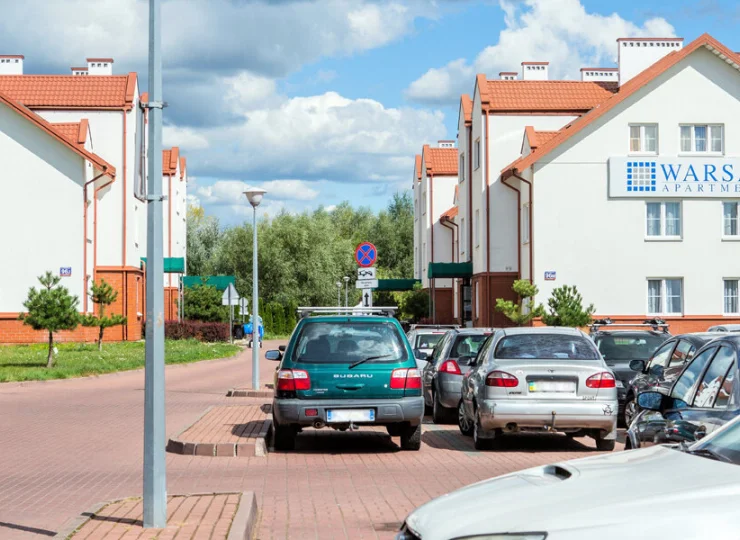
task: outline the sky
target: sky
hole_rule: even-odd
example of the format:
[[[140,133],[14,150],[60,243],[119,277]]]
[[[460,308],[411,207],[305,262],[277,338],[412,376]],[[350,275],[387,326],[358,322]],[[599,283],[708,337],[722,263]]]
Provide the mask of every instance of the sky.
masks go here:
[[[730,0],[504,0],[496,1],[430,0],[164,0],[162,29],[165,109],[164,145],[178,145],[187,157],[191,203],[200,205],[224,225],[239,224],[252,214],[242,194],[245,185],[260,186],[268,191],[260,211],[269,216],[285,209],[294,213],[323,206],[329,209],[343,201],[377,210],[385,208],[393,194],[411,188],[414,157],[424,145],[456,137],[460,93],[472,93],[476,73],[496,77],[500,71],[518,71],[522,61],[550,61],[550,78],[578,79],[580,66],[613,66],[618,36],[684,37],[688,42],[706,31],[734,50],[740,50],[736,29],[740,21],[740,4]],[[27,0],[23,3],[0,0],[0,41],[3,54],[25,54],[25,73],[69,73],[69,66],[84,64],[85,57],[114,57],[114,73],[138,72],[144,92],[147,78],[148,4],[147,0]]]

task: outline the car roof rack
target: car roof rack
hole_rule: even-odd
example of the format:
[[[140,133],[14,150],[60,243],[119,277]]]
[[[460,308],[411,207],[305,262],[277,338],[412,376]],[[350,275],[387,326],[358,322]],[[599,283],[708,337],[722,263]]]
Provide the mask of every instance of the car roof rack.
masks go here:
[[[642,328],[649,327],[655,331],[660,331],[664,333],[668,333],[669,324],[662,319],[658,318],[654,318],[645,320],[641,323],[627,324],[629,323],[621,323],[617,324],[613,323],[611,319],[607,317],[608,318],[598,319],[593,321],[590,326],[590,331],[593,332],[597,331],[603,328]]]
[[[454,325],[448,324],[450,325],[440,324],[411,324],[410,329],[426,328],[439,329],[457,329],[461,328],[460,325]]]
[[[396,306],[388,307],[297,307],[297,313],[301,319],[314,315],[345,315],[350,316],[377,315],[393,317],[398,309]]]

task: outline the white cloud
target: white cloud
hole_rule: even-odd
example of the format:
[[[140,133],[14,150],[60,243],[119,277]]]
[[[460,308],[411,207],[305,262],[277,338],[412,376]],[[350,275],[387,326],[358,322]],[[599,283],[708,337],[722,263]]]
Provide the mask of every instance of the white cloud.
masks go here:
[[[202,134],[192,128],[173,126],[163,126],[163,147],[179,146],[184,153],[190,150],[200,150],[209,148],[209,142]]]
[[[506,27],[499,35],[498,44],[484,48],[471,63],[461,58],[442,67],[430,69],[408,87],[406,94],[409,99],[427,103],[454,103],[462,93],[471,91],[475,73],[484,73],[493,78],[501,71],[519,71],[521,61],[550,61],[550,79],[578,78],[580,66],[588,65],[609,65],[614,63],[617,51],[616,38],[647,36],[667,37],[674,36],[674,29],[664,18],[652,18],[639,25],[624,19],[617,14],[605,15],[587,12],[579,0],[526,0],[522,2],[500,0],[500,6],[504,10]]]
[[[237,180],[219,180],[209,185],[199,185],[196,189],[196,193],[202,204],[215,205],[230,205],[247,201],[243,193],[250,184]],[[254,184],[255,186],[267,190],[266,200],[312,201],[319,195],[319,191],[308,182],[291,178],[290,180],[273,180]]]

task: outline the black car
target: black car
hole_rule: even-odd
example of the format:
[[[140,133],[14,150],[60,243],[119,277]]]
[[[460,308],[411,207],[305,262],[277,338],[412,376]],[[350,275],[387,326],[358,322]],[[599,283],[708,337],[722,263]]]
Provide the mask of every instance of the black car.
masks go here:
[[[637,360],[647,361],[659,346],[672,336],[668,332],[668,325],[657,319],[645,321],[640,324],[613,324],[610,319],[602,319],[594,322],[590,328],[590,335],[610,369],[614,372],[617,379],[617,389],[619,405],[619,417],[620,421],[624,418],[623,414],[627,396],[627,389],[635,373],[630,367],[630,362]]]
[[[636,416],[627,433],[626,449],[642,447],[666,442],[695,441],[740,415],[740,384],[736,384],[740,376],[738,369],[738,359],[740,352],[740,336],[727,335],[705,344],[685,367],[668,391],[664,388],[657,388],[638,394],[637,401],[643,410]]]
[[[710,341],[719,337],[717,333],[702,332],[696,333],[684,334],[672,337],[663,343],[647,361],[637,359],[629,365],[633,369],[631,382],[626,387],[625,405],[621,415],[626,427],[629,427],[636,414],[640,412],[640,408],[636,400],[636,395],[650,390],[669,391],[673,383],[683,369],[686,362],[692,359],[697,351]]]

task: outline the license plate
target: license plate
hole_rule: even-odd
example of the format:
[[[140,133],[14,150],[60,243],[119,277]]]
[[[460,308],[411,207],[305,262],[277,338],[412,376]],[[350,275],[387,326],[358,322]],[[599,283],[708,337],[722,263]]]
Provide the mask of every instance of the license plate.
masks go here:
[[[528,384],[528,389],[530,393],[538,392],[561,393],[576,393],[576,383],[573,381],[530,381]]]
[[[375,422],[375,411],[372,409],[343,409],[339,410],[327,410],[327,423],[333,423],[358,422]]]

